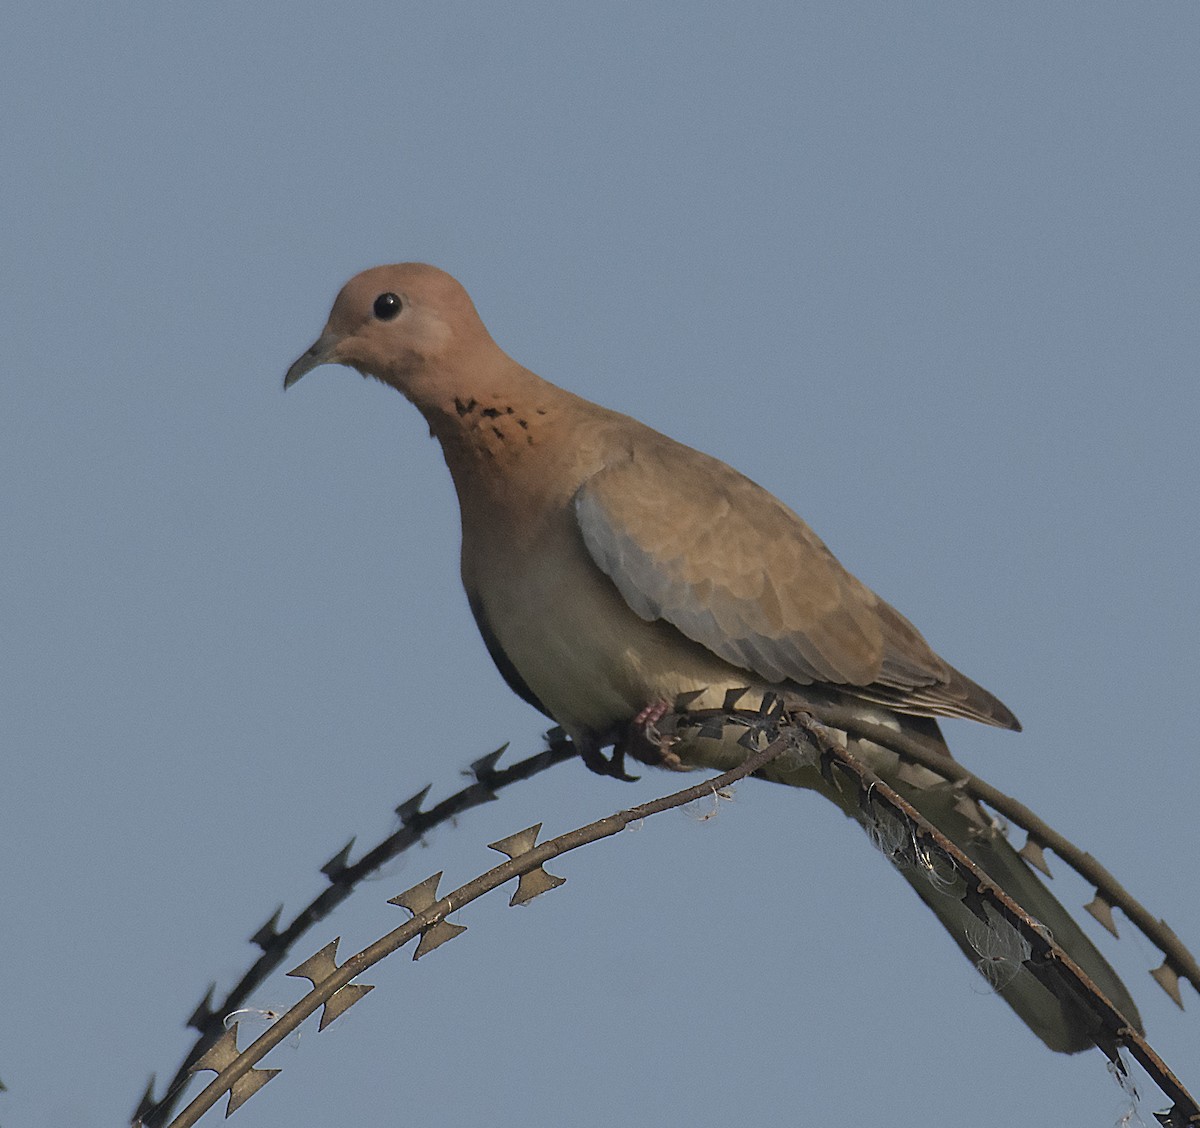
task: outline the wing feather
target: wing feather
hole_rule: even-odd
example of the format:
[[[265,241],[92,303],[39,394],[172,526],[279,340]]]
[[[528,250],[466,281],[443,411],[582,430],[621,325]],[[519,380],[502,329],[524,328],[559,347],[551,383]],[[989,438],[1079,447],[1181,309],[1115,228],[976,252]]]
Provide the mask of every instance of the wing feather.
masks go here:
[[[771,683],[824,684],[901,711],[922,715],[957,715],[1017,728],[1016,718],[995,698],[939,658],[911,623],[847,572],[808,526],[770,493],[721,462],[654,433],[656,441],[637,446],[626,459],[603,469],[584,482],[574,497],[576,518],[589,554],[640,618],[667,622],[726,661]]]

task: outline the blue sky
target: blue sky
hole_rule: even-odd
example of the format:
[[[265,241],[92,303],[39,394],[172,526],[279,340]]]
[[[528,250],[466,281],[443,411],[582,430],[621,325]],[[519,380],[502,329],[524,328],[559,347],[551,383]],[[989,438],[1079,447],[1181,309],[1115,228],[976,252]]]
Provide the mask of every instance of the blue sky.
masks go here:
[[[322,887],[317,868],[353,833],[366,843],[388,831],[392,806],[428,782],[445,795],[468,762],[509,739],[517,755],[537,748],[543,720],[505,690],[478,640],[457,580],[457,512],[445,468],[418,415],[391,390],[324,368],[284,397],[281,374],[316,335],[343,280],[375,263],[421,258],[460,276],[499,343],[538,373],[732,462],[798,509],[857,574],[916,622],[941,654],[1005,699],[1026,725],[1020,736],[950,723],[955,754],[1096,855],[1194,948],[1200,944],[1195,808],[1200,453],[1197,447],[1200,268],[1200,10],[1193,4],[288,4],[46,4],[2,16],[4,371],[0,394],[2,846],[0,1124],[32,1128],[121,1123],[151,1071],[170,1073],[189,1041],[181,1025],[211,978],[227,988],[254,954],[245,941],[280,900],[292,911]],[[1100,1055],[1052,1056],[983,988],[937,925],[855,828],[816,796],[746,783],[715,820],[668,815],[559,863],[569,885],[519,912],[495,896],[462,916],[471,932],[416,966],[399,955],[378,969],[376,991],[336,1025],[275,1053],[284,1073],[237,1114],[238,1125],[670,1123],[1110,1124],[1124,1107]],[[398,923],[386,899],[438,869],[460,882],[493,863],[484,844],[540,819],[551,834],[674,787],[665,774],[625,787],[567,764],[441,832],[317,928],[295,962],[340,933],[345,955]],[[1193,1089],[1200,1087],[1197,999],[1180,1015],[1144,972],[1159,961],[1129,928],[1103,949],[1129,978],[1154,1044]],[[1055,888],[1070,905],[1091,897],[1059,864]],[[281,977],[257,1001],[286,1006],[299,991]]]

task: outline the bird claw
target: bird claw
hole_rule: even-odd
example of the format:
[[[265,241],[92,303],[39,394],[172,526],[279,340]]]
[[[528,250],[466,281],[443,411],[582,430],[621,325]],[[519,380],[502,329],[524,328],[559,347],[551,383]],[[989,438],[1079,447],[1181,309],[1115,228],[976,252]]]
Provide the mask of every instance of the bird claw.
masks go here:
[[[657,726],[659,720],[671,711],[670,703],[661,701],[644,707],[631,721],[622,740],[616,747],[614,754],[617,750],[649,765],[677,771],[690,771],[672,747],[678,741],[677,737],[660,732]]]
[[[663,700],[646,706],[628,723],[605,738],[577,739],[580,756],[586,767],[594,773],[626,781],[634,781],[641,777],[625,773],[625,761],[627,756],[647,765],[678,771],[690,770],[672,748],[679,738],[659,732],[657,723],[671,711],[671,705]],[[610,741],[613,745],[611,755],[607,758],[600,749]]]
[[[625,748],[619,745],[615,746],[610,757],[604,756],[598,744],[590,741],[577,741],[580,757],[587,768],[594,773],[627,782],[639,780],[639,776],[627,774],[624,769],[625,755]]]

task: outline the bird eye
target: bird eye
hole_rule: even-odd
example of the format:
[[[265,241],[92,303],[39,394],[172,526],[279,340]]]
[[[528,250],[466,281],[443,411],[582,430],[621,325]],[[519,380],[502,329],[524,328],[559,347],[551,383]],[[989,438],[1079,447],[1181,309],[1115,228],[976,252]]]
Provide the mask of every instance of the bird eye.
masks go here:
[[[380,295],[375,299],[373,306],[374,315],[380,320],[386,321],[394,318],[400,313],[402,306],[401,298],[394,293],[388,292]]]

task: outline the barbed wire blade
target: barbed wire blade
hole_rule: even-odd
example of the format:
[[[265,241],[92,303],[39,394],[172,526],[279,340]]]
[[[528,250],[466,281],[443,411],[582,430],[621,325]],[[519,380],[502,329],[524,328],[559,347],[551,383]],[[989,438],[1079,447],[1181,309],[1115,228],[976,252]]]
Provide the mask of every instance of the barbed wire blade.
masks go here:
[[[706,689],[699,689],[678,694],[675,699],[673,707],[673,711],[677,713],[686,713],[694,702],[705,694]]]
[[[696,733],[697,738],[703,740],[720,740],[724,735],[726,724],[722,717],[716,716],[703,722]]]
[[[746,748],[750,752],[756,751],[761,746],[761,742],[763,735],[760,729],[755,725],[748,725],[737,741],[738,746]]]
[[[190,1066],[190,1073],[206,1069],[220,1072],[230,1064],[238,1055],[236,1036],[238,1023],[234,1023],[220,1035],[204,1053]]]
[[[216,988],[215,981],[210,983],[203,998],[189,1017],[185,1025],[201,1032],[205,1030],[209,1021],[214,1013],[212,1005],[213,998]]]
[[[472,762],[469,767],[469,772],[480,785],[488,786],[494,777],[497,762],[509,746],[508,741],[496,750]]]
[[[237,1034],[238,1024],[234,1023],[190,1068],[190,1072],[211,1070],[219,1074],[240,1056],[237,1046]],[[229,1098],[225,1114],[226,1119],[277,1074],[280,1069],[269,1069],[251,1068],[230,1087]]]
[[[421,812],[420,809],[433,784],[429,784],[396,807],[394,812],[404,826],[409,826]]]
[[[542,894],[560,886],[566,883],[566,878],[550,874],[541,867],[520,876],[518,880],[518,887],[510,899],[509,903],[510,907],[525,904]]]
[[[231,1086],[225,1115],[226,1119],[268,1082],[274,1078],[281,1070],[277,1068],[253,1068],[240,1078]]]
[[[442,875],[441,871],[390,899],[388,903],[405,908],[416,917],[438,901],[437,887]],[[421,938],[413,957],[415,961],[465,931],[466,927],[442,919],[430,925],[421,932]]]
[[[438,884],[443,874],[439,871],[403,892],[389,899],[388,903],[402,907],[406,909],[415,916],[424,911],[438,900],[437,891]]]
[[[347,984],[334,993],[324,1005],[318,1027],[318,1031],[322,1031],[368,993],[374,989],[374,985],[366,984]]]
[[[348,867],[350,853],[357,839],[353,836],[336,855],[321,867],[320,872],[326,876],[332,883],[336,883],[341,875]]]
[[[741,687],[727,690],[724,697],[722,708],[724,712],[732,712],[736,710],[740,701],[750,692],[749,687]]]
[[[136,1126],[141,1124],[144,1117],[159,1104],[154,1095],[154,1089],[156,1082],[156,1075],[152,1073],[149,1078],[145,1090],[134,1111],[131,1123]]]
[[[1084,909],[1108,931],[1115,937],[1120,937],[1112,910],[1113,906],[1097,891],[1092,901],[1085,905]]]
[[[335,939],[286,974],[289,976],[307,978],[316,989],[339,969],[335,959],[340,938]],[[324,1003],[318,1029],[323,1030],[369,992],[374,989],[373,985],[361,984],[347,984],[340,988]]]
[[[1177,1102],[1168,1111],[1152,1113],[1155,1118],[1163,1128],[1188,1128],[1195,1124],[1195,1120],[1188,1117],[1186,1112]]]
[[[271,947],[278,935],[278,926],[284,906],[281,902],[270,918],[250,937],[250,941],[265,951]]]
[[[779,695],[772,692],[768,692],[763,695],[758,712],[758,715],[764,723],[780,724],[789,721],[784,701]],[[802,714],[797,714],[797,721],[801,722]],[[808,714],[808,721],[802,723],[807,724],[813,719]]]
[[[549,873],[540,865],[534,869],[518,876],[518,885],[509,902],[510,906],[525,904],[541,894],[564,884],[566,879]],[[538,823],[496,842],[489,844],[488,848],[504,854],[514,860],[533,849],[542,825]]]
[[[530,851],[535,845],[542,825],[540,822],[488,845],[488,848],[504,854],[510,858],[514,859]]]
[[[1182,1011],[1184,1007],[1180,987],[1180,977],[1168,960],[1164,960],[1163,964],[1148,972]]]
[[[1030,835],[1017,853],[1029,864],[1040,871],[1048,878],[1054,878],[1045,856],[1043,845]]]
[[[421,939],[413,956],[414,962],[467,930],[466,926],[458,925],[443,919],[423,931],[421,935]]]
[[[336,954],[340,940],[339,936],[291,970],[285,973],[291,977],[300,977],[308,979],[315,988],[337,971]]]

